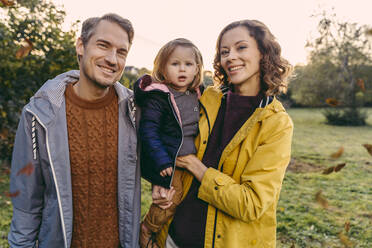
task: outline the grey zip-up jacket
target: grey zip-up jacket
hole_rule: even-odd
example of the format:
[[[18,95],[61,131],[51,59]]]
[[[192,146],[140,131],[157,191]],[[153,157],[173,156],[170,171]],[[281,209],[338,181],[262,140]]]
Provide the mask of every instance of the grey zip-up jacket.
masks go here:
[[[10,192],[16,195],[12,198],[13,214],[8,240],[11,248],[27,247],[52,248],[69,248],[71,243],[73,228],[73,208],[67,128],[66,119],[65,98],[64,94],[67,84],[78,81],[80,71],[69,71],[47,81],[37,92],[23,109],[17,132],[13,153],[10,186]],[[116,81],[114,86],[118,96],[119,111],[118,152],[118,183],[119,235],[121,247],[126,248],[138,247],[140,215],[140,169],[137,165],[137,158],[136,153],[137,143],[135,123],[135,109],[132,92]],[[30,170],[20,173],[22,168],[35,168]],[[32,172],[29,176],[27,172]]]

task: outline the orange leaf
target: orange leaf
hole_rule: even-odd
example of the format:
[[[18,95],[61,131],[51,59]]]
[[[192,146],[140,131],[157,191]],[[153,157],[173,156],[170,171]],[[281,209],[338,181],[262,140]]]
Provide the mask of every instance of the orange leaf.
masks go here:
[[[344,225],[344,228],[346,232],[349,232],[350,228],[350,222],[348,221],[346,221]]]
[[[328,201],[322,196],[322,192],[321,190],[317,192],[315,196],[316,201],[324,208],[328,208]]]
[[[340,103],[337,99],[333,98],[327,98],[326,101],[327,104],[333,107],[335,107],[339,105]]]
[[[9,131],[8,133],[8,129],[4,128],[3,129],[0,133],[0,138],[3,139],[7,139]]]
[[[331,157],[336,159],[340,157],[341,157],[342,153],[343,155],[344,150],[345,149],[341,146],[338,151],[332,154],[331,153]]]
[[[367,149],[368,153],[372,156],[372,145],[370,144],[363,144],[363,146]]]
[[[365,88],[365,84],[363,79],[358,79],[357,84],[361,89],[364,93],[366,89]]]
[[[27,44],[24,44],[26,45],[20,47],[16,53],[16,58],[18,59],[26,57],[30,52],[32,50],[33,46],[33,45],[31,41],[27,39],[25,39],[25,40]]]
[[[29,176],[33,173],[34,169],[34,167],[32,163],[31,162],[29,163],[17,172],[17,176],[22,175],[20,174],[24,174],[28,176]]]
[[[334,169],[335,172],[338,172],[339,171],[346,166],[346,163],[341,163],[337,165]]]
[[[329,174],[330,174],[335,171],[335,167],[333,166],[331,167],[330,167],[326,169],[323,170],[322,174],[328,175]]]
[[[352,247],[353,245],[353,244],[346,235],[344,235],[341,231],[338,235],[339,238],[342,243],[347,247]]]
[[[13,197],[17,197],[20,193],[20,191],[18,190],[12,193],[8,192],[7,193],[6,191],[5,196],[12,198]]]
[[[0,0],[5,6],[12,6],[16,3],[14,1],[6,0]]]
[[[9,175],[11,172],[12,171],[8,168],[6,168],[2,171],[7,175]]]

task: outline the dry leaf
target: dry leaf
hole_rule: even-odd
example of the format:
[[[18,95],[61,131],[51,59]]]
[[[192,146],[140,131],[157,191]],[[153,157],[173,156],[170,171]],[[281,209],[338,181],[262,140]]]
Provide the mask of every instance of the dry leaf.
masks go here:
[[[3,171],[6,175],[10,175],[11,171],[9,168],[5,168]]]
[[[327,98],[326,101],[327,104],[333,107],[335,107],[339,105],[340,103],[337,99],[333,98]]]
[[[7,193],[6,191],[5,196],[12,198],[13,197],[17,197],[20,193],[20,191],[18,190],[12,193],[8,192]]]
[[[296,247],[294,242],[293,241],[290,247],[291,248],[295,248]]]
[[[346,232],[349,232],[350,228],[350,222],[348,221],[346,221],[344,225],[344,228]]]
[[[29,176],[33,173],[34,169],[34,166],[31,162],[29,163],[17,172],[17,176],[22,175],[20,174],[24,174],[28,176]]]
[[[335,171],[335,167],[333,166],[328,168],[324,170],[323,170],[322,174],[328,175],[329,174],[330,174]]]
[[[322,192],[321,190],[317,192],[315,196],[317,202],[324,208],[328,208],[328,201],[322,196]]]
[[[340,155],[342,155],[344,151],[344,147],[341,146],[338,151],[332,154],[331,153],[331,157],[336,159],[340,157],[342,156]]]
[[[16,3],[14,1],[8,0],[0,0],[5,6],[12,6]]]
[[[372,156],[372,145],[370,144],[363,144],[363,146],[367,149],[368,153]]]
[[[341,231],[338,235],[339,238],[342,243],[347,247],[352,247],[353,245],[353,244],[346,235],[344,235]]]
[[[336,167],[335,165],[334,171],[337,172],[339,171],[346,166],[346,163],[342,163],[338,164]]]
[[[366,88],[365,90],[365,84],[363,79],[358,79],[356,84],[360,87],[363,92],[365,92]]]
[[[3,139],[7,139],[8,135],[8,129],[4,128],[3,129],[0,133],[0,138]]]
[[[372,29],[368,29],[366,32],[367,35],[372,35]]]
[[[18,59],[26,57],[30,52],[32,50],[33,46],[33,45],[31,41],[27,39],[25,39],[25,40],[27,44],[24,44],[26,45],[20,47],[16,53],[16,58]]]

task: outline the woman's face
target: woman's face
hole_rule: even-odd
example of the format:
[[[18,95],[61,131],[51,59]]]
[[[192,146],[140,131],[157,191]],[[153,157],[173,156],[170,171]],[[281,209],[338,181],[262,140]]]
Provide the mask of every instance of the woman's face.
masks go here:
[[[242,26],[239,26],[226,32],[222,37],[220,47],[220,59],[222,68],[225,70],[229,80],[234,86],[235,90],[246,95],[258,95],[260,84],[260,60],[262,56],[258,48],[256,40],[252,37],[250,35],[246,27]]]

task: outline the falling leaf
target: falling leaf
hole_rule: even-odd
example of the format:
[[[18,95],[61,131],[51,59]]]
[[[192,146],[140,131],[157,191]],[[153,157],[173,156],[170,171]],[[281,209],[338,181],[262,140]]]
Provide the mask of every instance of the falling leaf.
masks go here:
[[[335,167],[333,166],[328,168],[324,170],[323,170],[322,174],[328,175],[329,174],[333,173],[335,171]]]
[[[364,93],[366,89],[365,88],[365,84],[363,79],[358,79],[357,84],[361,89]]]
[[[18,59],[26,57],[30,52],[32,50],[33,46],[33,45],[31,41],[27,39],[25,39],[25,40],[27,44],[24,44],[26,45],[20,47],[16,53],[16,58]]]
[[[367,35],[371,35],[372,37],[372,29],[368,29],[366,32]]]
[[[353,244],[346,235],[344,235],[341,231],[338,235],[339,238],[342,243],[347,247],[352,247],[353,245]]]
[[[337,99],[333,98],[327,98],[326,101],[327,104],[333,107],[335,107],[339,105],[340,103]]]
[[[346,163],[342,163],[338,164],[336,167],[335,165],[334,171],[337,172],[339,171],[346,166]]]
[[[344,225],[344,228],[346,232],[349,232],[350,228],[350,222],[348,221],[346,221]]]
[[[12,6],[16,3],[14,1],[6,0],[0,0],[5,6]]]
[[[3,139],[7,139],[9,131],[8,133],[8,129],[4,128],[3,129],[0,133],[0,138]]]
[[[8,168],[6,168],[2,171],[7,175],[9,175],[11,172],[12,171]]]
[[[17,172],[17,176],[22,175],[20,174],[24,174],[28,176],[29,176],[33,173],[34,169],[34,166],[31,162],[29,163]]]
[[[367,149],[368,153],[372,156],[372,145],[370,144],[363,144],[363,146]]]
[[[6,191],[5,196],[12,198],[13,197],[17,197],[20,193],[20,191],[18,190],[12,193],[8,192],[7,193]]]
[[[328,208],[328,201],[322,196],[322,192],[321,190],[317,192],[315,196],[317,202],[324,208]]]
[[[343,155],[344,150],[345,149],[341,146],[338,151],[332,154],[331,153],[331,157],[336,159],[340,157],[341,157],[342,153]]]

